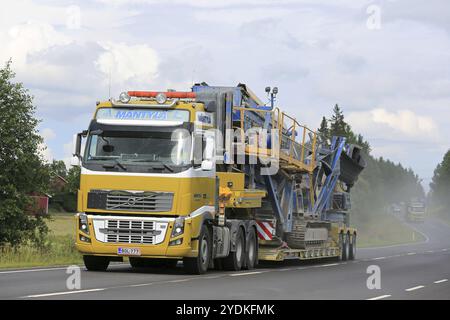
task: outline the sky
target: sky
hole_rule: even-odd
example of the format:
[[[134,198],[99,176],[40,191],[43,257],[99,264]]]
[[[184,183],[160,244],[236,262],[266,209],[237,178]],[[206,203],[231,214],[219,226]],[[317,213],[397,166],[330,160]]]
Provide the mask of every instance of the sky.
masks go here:
[[[125,90],[189,90],[193,83],[204,81],[211,85],[234,85],[245,82],[260,98],[265,98],[264,87],[277,85],[279,89],[277,104],[303,124],[317,129],[323,116],[330,117],[333,106],[338,103],[355,132],[361,133],[372,145],[372,153],[411,168],[422,178],[426,188],[434,169],[450,146],[450,1],[446,0],[328,0],[119,0],[49,1],[15,0],[2,2],[0,14],[0,65],[11,58],[17,81],[22,81],[34,97],[38,118],[42,119],[39,129],[47,147],[45,154],[46,159],[71,159],[72,135],[87,128],[97,101],[115,97]]]

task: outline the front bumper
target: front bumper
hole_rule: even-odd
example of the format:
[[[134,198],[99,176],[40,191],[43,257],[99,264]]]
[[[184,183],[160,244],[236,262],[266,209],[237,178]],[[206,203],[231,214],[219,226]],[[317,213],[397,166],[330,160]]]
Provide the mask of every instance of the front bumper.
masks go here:
[[[186,219],[184,229],[184,233],[176,237],[171,238],[175,218],[146,218],[140,217],[88,215],[88,223],[89,233],[85,233],[80,230],[79,219],[77,219],[77,233],[76,246],[77,250],[86,255],[96,255],[118,257],[127,256],[118,253],[119,248],[138,248],[140,252],[140,257],[157,258],[172,258],[195,257],[198,255],[198,240],[192,239],[193,229],[192,219]],[[112,220],[131,224],[150,223],[153,227],[154,232],[153,238],[146,243],[134,243],[133,241],[147,241],[141,236],[133,235],[133,240],[131,240],[131,236],[127,236],[119,238],[108,236],[108,221]],[[182,239],[182,243],[178,245],[169,245],[170,242],[178,239]],[[89,238],[89,243],[81,240],[82,237]]]

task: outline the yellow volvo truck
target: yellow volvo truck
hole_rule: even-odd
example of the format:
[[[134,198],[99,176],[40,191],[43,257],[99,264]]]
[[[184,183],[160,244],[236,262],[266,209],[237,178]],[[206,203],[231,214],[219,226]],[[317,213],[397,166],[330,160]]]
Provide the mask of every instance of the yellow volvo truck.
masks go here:
[[[356,258],[356,230],[349,226],[350,190],[365,165],[357,146],[347,144],[343,137],[322,138],[274,106],[278,88],[266,88],[269,103],[264,103],[243,84],[233,87],[215,87],[203,83],[194,85],[190,92],[175,92],[129,91],[121,94],[118,100],[99,101],[88,129],[75,136],[73,165],[81,166],[80,187],[78,194],[78,212],[76,216],[76,247],[82,253],[86,269],[97,271],[106,270],[110,262],[128,260],[132,267],[175,266],[180,259],[188,273],[204,274],[210,268],[221,268],[229,270],[253,269],[259,260],[312,259],[335,257],[343,260]]]

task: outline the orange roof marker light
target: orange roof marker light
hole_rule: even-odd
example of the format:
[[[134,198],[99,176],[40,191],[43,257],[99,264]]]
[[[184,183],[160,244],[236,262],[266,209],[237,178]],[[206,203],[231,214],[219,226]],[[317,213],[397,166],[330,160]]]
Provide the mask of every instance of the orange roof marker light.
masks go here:
[[[173,91],[167,92],[145,91],[128,91],[128,95],[132,97],[149,98],[156,98],[158,94],[163,94],[168,98],[190,99],[195,99],[196,97],[196,93],[194,92],[183,92]]]

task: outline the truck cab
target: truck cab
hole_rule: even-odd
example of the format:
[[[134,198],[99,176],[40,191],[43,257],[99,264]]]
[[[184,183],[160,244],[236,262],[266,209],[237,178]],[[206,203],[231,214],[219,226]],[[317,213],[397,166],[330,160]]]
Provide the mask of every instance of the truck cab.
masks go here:
[[[197,103],[182,93],[169,93],[134,101],[125,93],[119,101],[99,102],[88,129],[77,136],[75,155],[80,159],[81,171],[78,199],[77,230],[76,247],[83,255],[88,269],[104,269],[109,261],[120,260],[123,256],[132,257],[163,258],[168,262],[198,256],[198,239],[204,219],[213,219],[215,214],[215,187],[216,173],[211,150],[213,146],[210,140],[202,136],[202,128],[212,124],[203,104]],[[85,141],[84,153],[81,157],[81,139],[84,135]],[[136,264],[143,261],[134,258]]]

